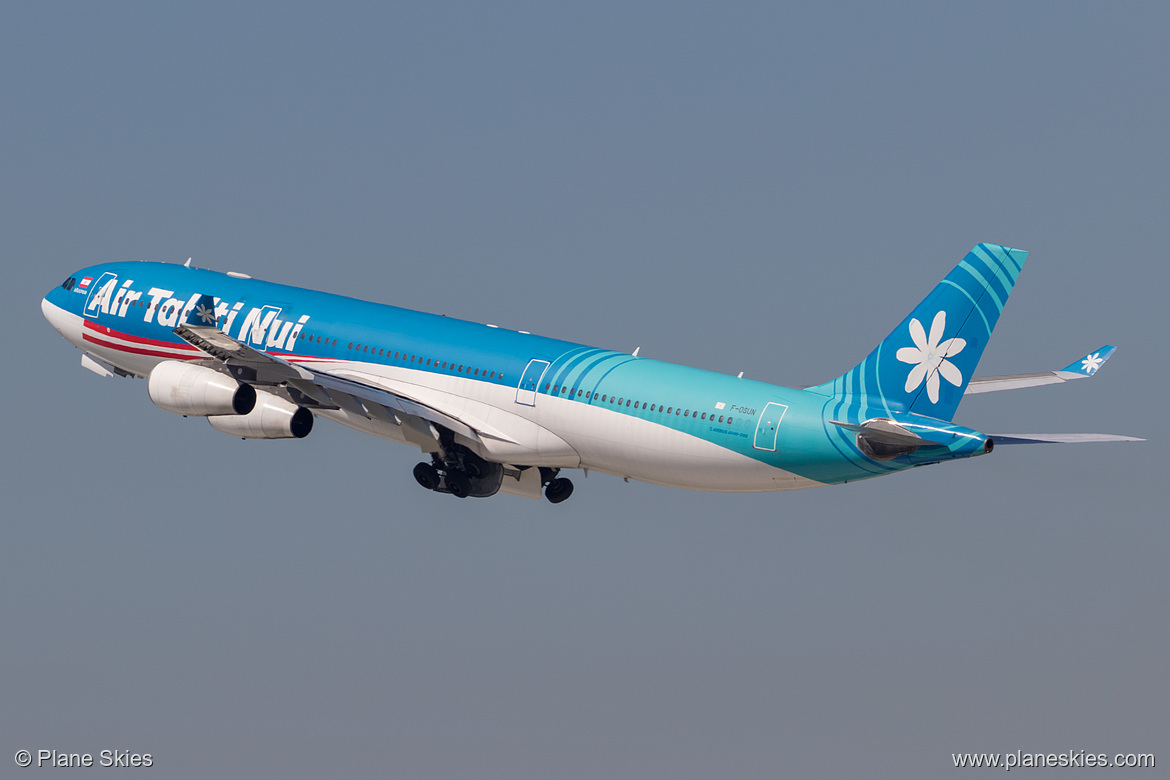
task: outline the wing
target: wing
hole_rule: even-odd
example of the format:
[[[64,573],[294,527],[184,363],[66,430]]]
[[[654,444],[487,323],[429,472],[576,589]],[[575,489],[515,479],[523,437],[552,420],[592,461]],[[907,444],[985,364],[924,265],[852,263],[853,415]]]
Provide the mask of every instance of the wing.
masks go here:
[[[416,436],[407,436],[423,446],[428,439],[437,441],[439,436],[433,425],[442,426],[473,441],[479,441],[485,436],[515,444],[514,440],[481,421],[479,425],[469,424],[458,414],[370,382],[296,365],[253,348],[227,335],[213,325],[202,323],[196,313],[201,307],[214,308],[213,298],[204,295],[185,321],[173,330],[176,335],[220,361],[235,379],[257,385],[284,385],[296,401],[311,408],[342,409],[349,413],[402,425],[405,432],[412,431]]]
[[[987,377],[977,377],[972,379],[966,388],[965,395],[1003,390],[1060,383],[1076,379],[1087,378],[1094,375],[1116,350],[1115,346],[1107,345],[1084,356],[1061,370],[1035,373]]]

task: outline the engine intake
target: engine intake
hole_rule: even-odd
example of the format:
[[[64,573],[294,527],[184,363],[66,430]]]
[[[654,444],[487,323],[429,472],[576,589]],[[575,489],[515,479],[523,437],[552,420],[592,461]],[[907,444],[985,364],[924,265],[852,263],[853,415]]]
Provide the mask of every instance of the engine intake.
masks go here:
[[[312,431],[314,416],[310,411],[272,393],[262,390],[257,393],[255,406],[249,413],[240,415],[209,416],[208,421],[216,430],[235,437],[260,439],[303,438]]]
[[[256,393],[253,387],[239,382],[210,368],[179,361],[163,361],[154,367],[149,376],[148,385],[149,396],[155,405],[167,411],[185,416],[244,415],[252,411],[256,403]]]

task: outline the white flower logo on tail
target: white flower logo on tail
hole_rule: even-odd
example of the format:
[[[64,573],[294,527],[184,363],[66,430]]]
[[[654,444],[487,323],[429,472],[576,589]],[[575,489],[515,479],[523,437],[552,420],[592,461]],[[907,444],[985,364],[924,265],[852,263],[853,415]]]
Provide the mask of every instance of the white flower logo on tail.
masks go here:
[[[937,403],[939,399],[940,376],[956,387],[962,385],[963,377],[958,368],[946,358],[955,356],[965,348],[966,340],[959,338],[953,338],[942,341],[946,322],[946,311],[939,311],[933,320],[928,339],[922,324],[917,318],[911,319],[909,326],[910,335],[915,346],[900,348],[896,354],[897,360],[913,365],[906,380],[905,391],[910,393],[916,390],[925,380],[927,392],[931,403]]]

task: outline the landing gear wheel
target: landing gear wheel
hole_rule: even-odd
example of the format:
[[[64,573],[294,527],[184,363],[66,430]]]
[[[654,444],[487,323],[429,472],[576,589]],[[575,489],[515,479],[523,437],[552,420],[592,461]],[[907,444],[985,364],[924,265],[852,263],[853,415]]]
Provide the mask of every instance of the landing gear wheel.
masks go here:
[[[450,494],[458,498],[465,498],[471,493],[471,485],[467,476],[458,472],[448,472],[446,476],[446,487]]]
[[[424,488],[428,490],[435,490],[438,486],[440,482],[440,477],[436,469],[430,464],[424,462],[420,462],[413,468],[413,474],[417,482]]]
[[[568,478],[556,478],[549,482],[545,491],[546,498],[552,503],[556,504],[562,502],[571,496],[574,488],[573,484]]]

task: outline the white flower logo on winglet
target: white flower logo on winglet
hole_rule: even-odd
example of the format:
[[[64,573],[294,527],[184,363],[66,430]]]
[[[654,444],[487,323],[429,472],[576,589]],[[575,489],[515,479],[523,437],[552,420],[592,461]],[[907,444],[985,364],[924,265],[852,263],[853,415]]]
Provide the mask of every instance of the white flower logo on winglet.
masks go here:
[[[1087,374],[1092,375],[1101,365],[1104,361],[1100,357],[1098,352],[1086,356],[1082,361],[1082,368]]]
[[[205,324],[214,324],[216,320],[213,309],[200,305],[195,308],[195,313],[201,320]]]
[[[906,393],[914,392],[925,380],[929,401],[936,404],[939,399],[940,376],[956,387],[962,385],[963,377],[958,368],[946,358],[955,356],[965,348],[966,340],[959,338],[952,338],[942,342],[946,321],[946,311],[939,311],[934,317],[928,339],[921,322],[915,318],[910,320],[909,331],[915,346],[900,348],[895,355],[899,361],[914,365],[907,378],[905,389]]]

